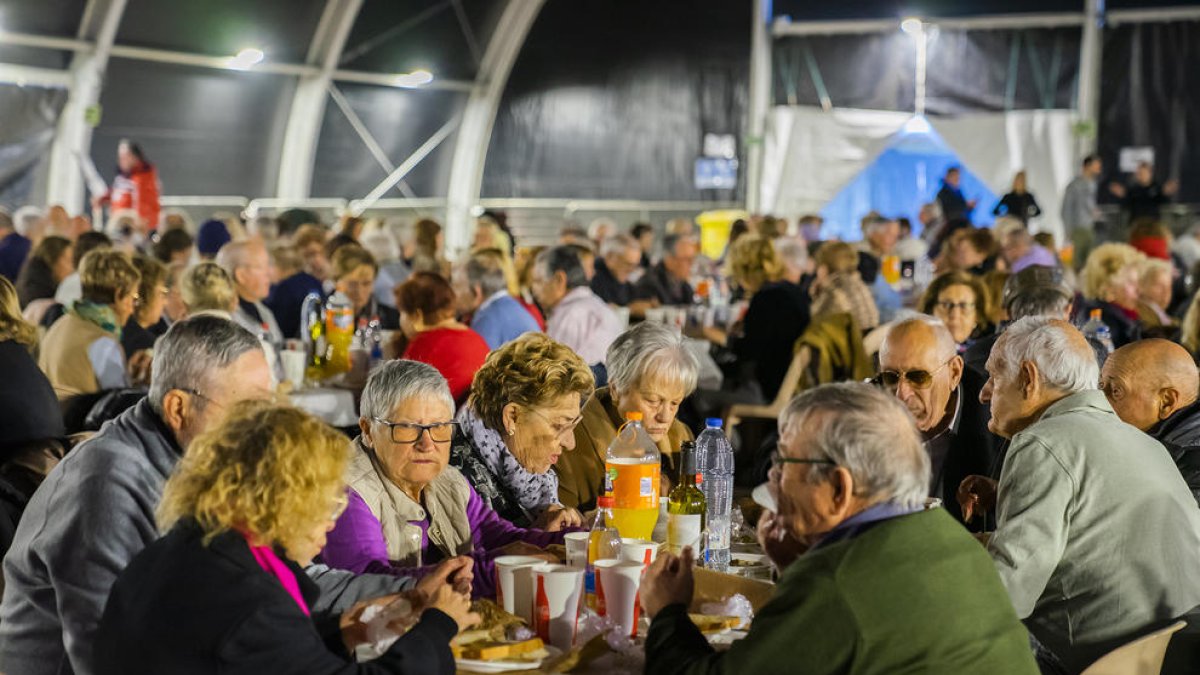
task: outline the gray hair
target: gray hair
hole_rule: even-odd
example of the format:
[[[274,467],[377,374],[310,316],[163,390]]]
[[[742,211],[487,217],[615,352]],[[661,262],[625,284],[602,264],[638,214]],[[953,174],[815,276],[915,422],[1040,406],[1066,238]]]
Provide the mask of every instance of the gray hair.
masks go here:
[[[418,396],[429,396],[443,402],[453,415],[455,405],[447,381],[435,367],[424,363],[410,360],[392,360],[377,368],[370,376],[362,393],[360,405],[360,417],[370,420],[386,419],[400,402]]]
[[[1033,288],[1015,296],[1008,302],[1007,309],[1010,320],[1014,321],[1022,318],[1034,316],[1041,316],[1064,319],[1073,299],[1066,296],[1058,290],[1053,288]]]
[[[605,238],[601,243],[599,253],[600,257],[607,257],[611,255],[617,255],[632,250],[641,251],[640,245],[634,237],[628,234],[620,233]]]
[[[808,259],[807,245],[804,242],[794,237],[780,237],[772,241],[777,254],[784,265],[792,269],[799,270],[805,270]]]
[[[681,242],[694,240],[692,236],[688,234],[666,234],[662,240],[662,251],[664,256],[671,256],[673,257],[677,255],[676,249]]]
[[[561,245],[541,252],[536,258],[536,262],[546,278],[553,277],[555,273],[561,271],[565,274],[568,290],[588,285],[586,274],[578,251],[572,245]]]
[[[933,316],[922,314],[917,314],[899,321],[889,327],[880,348],[880,353],[886,350],[893,334],[899,330],[905,329],[915,324],[922,324],[927,326],[933,331],[936,341],[936,348],[939,361],[944,361],[948,360],[957,354],[957,343],[948,328],[942,320]]]
[[[589,238],[595,240],[600,238],[602,230],[607,229],[611,231],[617,231],[618,227],[617,223],[609,217],[600,217],[595,219],[589,224],[587,232]]]
[[[911,415],[899,400],[880,389],[863,383],[847,382],[819,386],[804,392],[791,401],[780,417],[780,431],[802,424],[814,415],[821,415],[819,423],[812,425],[806,438],[815,458],[826,459],[847,470],[853,477],[858,495],[871,504],[888,501],[911,507],[922,506],[928,494],[931,471],[929,458]],[[826,476],[834,467],[814,464],[807,475],[813,483]]]
[[[696,358],[687,348],[683,338],[676,330],[664,324],[643,322],[627,330],[616,338],[607,350],[606,358],[610,387],[619,392],[628,392],[641,384],[648,374],[669,383],[682,385],[685,395],[690,395],[697,386],[699,374],[699,364]]]
[[[148,395],[149,404],[157,413],[162,414],[162,403],[168,391],[177,390],[206,392],[213,384],[213,378],[243,355],[253,350],[263,351],[260,341],[246,329],[229,320],[211,315],[198,315],[175,323],[156,343],[151,368],[151,383]],[[197,397],[203,403],[204,397]]]
[[[265,244],[258,240],[243,240],[241,241],[231,241],[220,248],[214,261],[228,272],[232,280],[237,281],[236,270],[246,265],[252,249],[261,249],[266,250]]]
[[[1022,363],[1031,362],[1036,366],[1042,383],[1049,387],[1066,392],[1073,392],[1097,389],[1099,381],[1099,368],[1095,354],[1076,328],[1062,320],[1043,316],[1029,316],[1018,320],[1009,325],[993,349],[989,362],[989,370],[997,370],[1010,378],[1015,377]]]
[[[22,236],[28,237],[36,231],[41,222],[45,217],[45,211],[35,206],[27,205],[18,209],[13,216],[14,231]]]
[[[469,287],[480,286],[482,294],[485,299],[501,291],[508,291],[508,283],[506,274],[499,255],[487,254],[476,254],[468,258],[463,268]]]

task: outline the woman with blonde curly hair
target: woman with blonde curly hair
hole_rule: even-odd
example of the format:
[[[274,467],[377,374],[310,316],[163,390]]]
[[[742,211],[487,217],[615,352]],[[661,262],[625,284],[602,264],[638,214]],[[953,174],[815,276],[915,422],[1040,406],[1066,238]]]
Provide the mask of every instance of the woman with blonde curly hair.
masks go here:
[[[474,377],[468,402],[456,416],[457,429],[449,462],[463,473],[483,500],[503,518],[517,526],[550,529],[582,525],[582,516],[574,509],[563,506],[559,500],[557,476],[552,469],[563,453],[575,448],[574,430],[580,424],[582,405],[594,390],[594,377],[588,365],[572,350],[542,334],[527,334],[492,352]]]
[[[1138,278],[1140,266],[1145,256],[1130,245],[1110,242],[1096,247],[1088,256],[1082,272],[1083,295],[1089,301],[1087,310],[1101,310],[1101,319],[1109,328],[1114,346],[1118,348],[1141,338],[1142,327],[1138,319]]]
[[[470,613],[468,597],[446,585],[439,586],[416,623],[378,659],[358,665],[350,655],[358,642],[350,631],[363,605],[339,617],[314,615],[311,609],[320,592],[302,571],[324,547],[326,534],[347,504],[344,479],[351,450],[344,437],[313,417],[294,408],[263,402],[237,406],[219,426],[193,440],[164,489],[157,517],[165,535],[135,556],[113,587],[96,638],[97,673],[229,672],[454,673],[449,640],[479,618]],[[415,610],[424,605],[424,596],[413,594],[405,598]]]
[[[772,240],[755,234],[749,234],[739,238],[732,246],[727,264],[728,272],[743,292],[743,298],[748,300],[764,285],[780,278],[783,271],[783,266]]]

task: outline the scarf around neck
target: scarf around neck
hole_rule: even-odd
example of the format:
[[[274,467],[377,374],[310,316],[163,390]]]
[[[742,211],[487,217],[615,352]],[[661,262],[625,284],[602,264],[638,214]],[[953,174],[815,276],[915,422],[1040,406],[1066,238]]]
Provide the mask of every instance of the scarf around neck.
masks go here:
[[[122,328],[118,323],[118,317],[111,305],[82,300],[75,301],[67,311],[86,321],[94,324],[107,332],[114,334],[117,340],[121,339]]]
[[[456,417],[463,432],[469,437],[481,460],[502,486],[515,496],[522,507],[535,517],[541,514],[547,507],[559,503],[557,477],[553,470],[538,474],[527,471],[515,458],[498,432],[487,427],[469,405],[464,405]]]

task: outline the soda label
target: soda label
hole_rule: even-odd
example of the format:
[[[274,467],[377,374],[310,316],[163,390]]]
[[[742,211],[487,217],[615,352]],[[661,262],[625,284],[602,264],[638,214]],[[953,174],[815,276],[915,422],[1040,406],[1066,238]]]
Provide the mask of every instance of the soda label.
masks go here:
[[[655,481],[650,477],[642,477],[640,485],[640,496],[644,498],[653,496],[655,491]]]
[[[661,469],[659,463],[620,463],[608,462],[607,472],[611,482],[611,493],[614,498],[614,509],[649,509],[657,512]]]

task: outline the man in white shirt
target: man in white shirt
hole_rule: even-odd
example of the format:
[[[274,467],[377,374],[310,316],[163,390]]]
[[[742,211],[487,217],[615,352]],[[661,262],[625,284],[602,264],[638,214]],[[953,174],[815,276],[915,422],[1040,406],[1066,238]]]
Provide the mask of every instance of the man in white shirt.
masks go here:
[[[591,289],[579,254],[571,246],[559,246],[542,252],[535,261],[531,286],[535,299],[549,314],[546,333],[552,338],[570,347],[590,365],[604,364],[607,348],[621,332],[621,326],[615,314]]]

